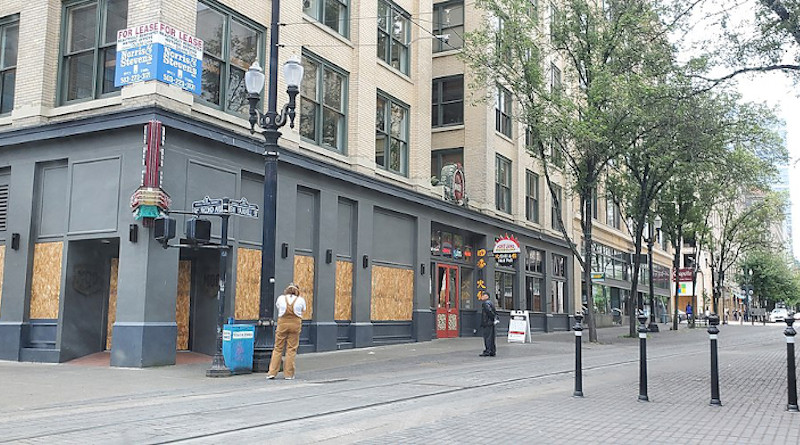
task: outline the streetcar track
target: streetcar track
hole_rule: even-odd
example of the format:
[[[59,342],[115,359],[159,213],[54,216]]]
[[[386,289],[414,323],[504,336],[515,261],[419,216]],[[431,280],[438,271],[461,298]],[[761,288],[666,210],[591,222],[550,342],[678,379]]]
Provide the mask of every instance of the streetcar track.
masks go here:
[[[536,375],[511,378],[479,384],[462,386],[429,393],[370,403],[285,419],[258,423],[154,443],[176,443],[210,437],[220,436],[247,430],[268,427],[289,422],[297,422],[324,418],[340,414],[352,413],[370,409],[461,392],[538,380],[566,375],[574,373],[574,369],[568,369],[541,373]],[[158,420],[173,419],[196,415],[206,415],[221,412],[229,412],[234,409],[244,409],[285,402],[353,392],[353,388],[340,388],[328,392],[309,394],[298,397],[294,394],[290,397],[241,404],[219,408],[198,410],[161,416]],[[7,443],[20,440],[28,440],[55,437],[116,426],[154,420],[150,417],[107,423],[52,432],[36,435],[1,439],[0,443]],[[357,390],[373,390],[400,384],[434,386],[435,384],[420,383],[429,377],[421,377],[402,382],[397,382],[365,386],[359,386]],[[708,351],[698,349],[648,355],[649,360],[667,359],[678,356],[684,357],[706,353]],[[604,369],[639,363],[639,358],[598,364],[581,368],[584,372]],[[240,387],[234,390],[189,395],[171,394],[163,398],[169,399],[204,398],[223,396],[243,389]],[[728,345],[732,348],[764,344],[760,341],[746,341]],[[324,381],[320,382],[306,381],[307,386],[330,382]],[[679,348],[686,345],[672,345],[670,349]],[[334,379],[338,381],[346,381],[350,379]],[[117,403],[129,403],[129,400],[124,402],[117,400]],[[129,404],[120,409],[130,408]],[[37,412],[37,418],[42,412]],[[144,396],[136,399],[144,399]]]

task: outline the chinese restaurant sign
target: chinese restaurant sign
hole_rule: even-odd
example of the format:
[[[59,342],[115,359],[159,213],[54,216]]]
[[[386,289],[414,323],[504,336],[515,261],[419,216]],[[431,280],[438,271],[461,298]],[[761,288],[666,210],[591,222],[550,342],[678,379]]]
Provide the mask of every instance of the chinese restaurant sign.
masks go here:
[[[503,265],[511,265],[518,257],[521,251],[518,241],[513,236],[505,235],[505,236],[497,239],[493,251],[494,256],[498,264]]]

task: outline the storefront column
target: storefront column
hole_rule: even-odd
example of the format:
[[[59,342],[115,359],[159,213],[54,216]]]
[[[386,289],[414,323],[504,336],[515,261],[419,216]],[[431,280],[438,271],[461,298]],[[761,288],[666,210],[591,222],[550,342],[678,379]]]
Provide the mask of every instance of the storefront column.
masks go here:
[[[374,204],[366,200],[360,200],[357,206],[356,229],[356,244],[354,262],[354,283],[353,308],[351,330],[351,337],[355,348],[373,346],[373,326],[371,322],[371,303],[372,281],[371,273],[372,261],[373,216],[374,210]],[[367,267],[363,268],[365,256],[367,259]]]
[[[136,244],[124,239],[120,244],[119,272],[116,320],[113,327],[113,342],[111,354],[111,366],[141,367],[175,364],[177,335],[176,312],[176,294],[177,290],[179,249],[165,249],[153,237],[153,229],[143,228]]]
[[[416,261],[414,265],[414,307],[412,316],[413,336],[417,341],[428,341],[433,338],[434,324],[434,315],[430,308],[430,292],[431,274],[436,272],[430,270],[431,221],[427,217],[417,217],[417,245],[415,257]]]
[[[336,243],[338,232],[338,195],[327,191],[321,191],[319,195],[320,199],[318,236],[319,242],[315,252],[315,271],[317,287],[314,300],[314,319],[311,330],[312,339],[317,351],[335,350],[337,346],[337,326],[334,320],[336,279]]]
[[[28,324],[30,291],[31,287],[33,255],[33,245],[31,233],[33,214],[35,171],[35,163],[15,163],[10,176],[9,188],[11,192],[8,205],[13,206],[13,211],[8,212],[3,269],[2,297],[0,311],[0,360],[20,360],[20,351],[23,345],[23,336]],[[19,233],[19,250],[12,249],[12,233]]]

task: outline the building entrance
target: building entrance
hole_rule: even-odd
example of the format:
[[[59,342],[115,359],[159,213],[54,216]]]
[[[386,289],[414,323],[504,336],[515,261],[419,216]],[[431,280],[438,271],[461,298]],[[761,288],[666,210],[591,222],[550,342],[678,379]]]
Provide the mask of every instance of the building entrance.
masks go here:
[[[442,264],[437,264],[437,278],[436,282],[438,299],[437,310],[437,338],[449,338],[458,337],[459,327],[459,288],[458,266]]]

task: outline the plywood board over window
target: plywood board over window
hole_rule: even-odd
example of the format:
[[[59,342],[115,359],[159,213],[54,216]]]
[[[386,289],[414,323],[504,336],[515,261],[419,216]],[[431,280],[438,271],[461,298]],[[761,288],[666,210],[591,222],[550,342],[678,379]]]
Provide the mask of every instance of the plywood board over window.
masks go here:
[[[236,277],[235,302],[235,310],[234,317],[238,320],[259,320],[261,273],[261,251],[257,249],[241,248],[237,248],[237,254]]]
[[[4,262],[5,246],[0,246],[0,313],[1,315],[2,305],[2,294],[3,278]]]
[[[34,258],[30,305],[30,319],[57,319],[59,312],[59,303],[60,293],[63,243],[59,242],[37,243],[34,248]]]
[[[119,258],[112,258],[110,266],[109,300],[108,302],[107,321],[107,326],[106,349],[110,350],[112,346],[113,329],[113,325],[115,321],[117,301],[117,295],[119,262]]]
[[[335,307],[334,320],[347,321],[351,320],[352,314],[352,298],[353,276],[353,263],[348,261],[336,260]]]
[[[313,317],[314,280],[314,273],[315,265],[313,257],[304,255],[294,255],[294,281],[299,287],[301,291],[301,296],[306,300],[306,309],[303,314],[303,320],[311,320]]]
[[[413,302],[413,284],[414,277],[413,270],[381,266],[372,267],[371,317],[372,321],[408,321],[412,320]]]
[[[177,294],[176,299],[176,313],[177,335],[176,345],[178,350],[189,350],[189,326],[190,304],[191,280],[191,261],[187,260],[179,261]]]

